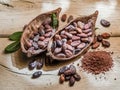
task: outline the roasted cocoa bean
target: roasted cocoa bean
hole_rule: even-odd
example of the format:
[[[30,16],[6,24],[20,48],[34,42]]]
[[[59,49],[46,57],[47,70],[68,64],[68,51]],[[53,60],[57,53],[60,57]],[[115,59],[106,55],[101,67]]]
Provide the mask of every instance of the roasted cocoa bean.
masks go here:
[[[34,60],[32,60],[28,65],[29,70],[33,70],[37,65],[37,62]]]
[[[84,29],[84,25],[86,25],[80,21],[77,22],[79,28],[80,27],[82,29]]]
[[[78,41],[73,41],[71,44],[71,46],[75,47],[79,45],[80,44],[80,40],[76,40]]]
[[[43,66],[43,62],[38,61],[37,64],[37,69],[41,69]]]
[[[68,66],[64,66],[61,68],[60,69],[58,73],[58,75],[63,74],[64,74],[65,71],[69,69]]]
[[[102,36],[100,35],[97,36],[97,41],[100,42],[103,40]]]
[[[83,33],[82,32],[81,28],[76,27],[76,31],[79,33]]]
[[[46,24],[45,27],[46,29],[50,29],[52,27],[50,25]]]
[[[104,40],[102,42],[102,46],[106,48],[106,47],[110,47],[110,43],[108,41]]]
[[[56,40],[56,45],[59,47],[63,46],[61,45],[63,44],[61,40]]]
[[[76,40],[80,40],[80,37],[78,36],[72,36],[72,40],[75,41]]]
[[[72,71],[69,69],[65,71],[64,74],[66,76],[72,75]]]
[[[78,45],[77,48],[80,49],[84,48],[86,45],[85,43],[82,43]]]
[[[59,80],[59,81],[61,84],[65,81],[65,77],[64,74],[61,74]]]
[[[56,55],[56,57],[63,58],[67,57],[66,56],[65,54],[61,53],[60,53]]]
[[[32,78],[33,79],[40,77],[42,74],[42,72],[40,71],[36,71],[38,72],[33,73]]]
[[[72,76],[71,75],[69,82],[69,86],[73,86],[75,82],[75,78]]]
[[[76,35],[82,38],[87,38],[88,37],[87,34],[83,33],[79,34]]]
[[[103,33],[100,35],[104,38],[102,39],[106,39],[110,38],[110,34],[108,33]]]
[[[76,73],[76,69],[74,65],[70,65],[69,69],[71,70],[71,74],[74,75]]]
[[[57,54],[61,52],[62,50],[62,48],[55,48],[54,53],[55,54]]]
[[[43,36],[42,36],[38,38],[40,39],[38,40],[42,41],[46,38]]]
[[[80,81],[81,78],[80,75],[78,75],[77,73],[73,75],[75,76],[72,77],[74,77],[76,81]]]
[[[95,49],[99,47],[101,45],[99,44],[101,43],[97,42],[92,45],[92,49]]]
[[[65,50],[65,53],[67,57],[69,57],[73,56],[73,53],[69,50]]]
[[[81,41],[86,43],[91,41],[88,39],[90,38],[81,38]]]
[[[67,18],[67,14],[63,14],[61,18],[61,21],[64,22],[65,22]]]
[[[67,23],[69,23],[72,19],[73,21],[73,16],[71,14],[68,18]]]
[[[101,19],[100,22],[101,25],[105,27],[109,27],[110,26],[110,22],[104,19]]]
[[[39,35],[37,35],[33,38],[34,39],[32,40],[37,42],[39,39]]]
[[[65,76],[65,81],[69,81],[71,76]]]
[[[65,32],[65,34],[68,38],[72,38],[73,35],[67,32]]]

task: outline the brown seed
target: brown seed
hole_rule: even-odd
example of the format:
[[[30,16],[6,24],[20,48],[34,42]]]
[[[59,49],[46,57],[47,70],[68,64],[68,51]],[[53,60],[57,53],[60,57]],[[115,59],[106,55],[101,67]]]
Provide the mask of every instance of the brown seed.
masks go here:
[[[32,78],[33,79],[40,77],[42,74],[42,72],[40,71],[36,71],[38,72],[33,73]]]
[[[75,78],[72,76],[71,75],[69,82],[69,86],[73,86],[75,82]]]
[[[71,31],[75,30],[75,26],[71,25],[67,25],[69,26],[65,27],[65,29]]]
[[[73,22],[74,27],[77,27],[78,26],[76,22]]]
[[[101,43],[97,42],[92,45],[92,49],[95,49],[99,47],[101,45],[99,44]]]
[[[61,37],[62,39],[66,39],[67,37],[67,36],[62,34]]]
[[[86,35],[88,36],[92,36],[92,34],[94,33],[90,32]]]
[[[72,40],[68,40],[67,43],[68,44],[70,45],[72,42]]]
[[[78,33],[82,33],[82,32],[81,28],[76,27],[76,29]]]
[[[80,40],[80,37],[76,36],[72,36],[72,40],[74,41],[75,40]]]
[[[39,49],[38,48],[38,46],[37,42],[33,42],[32,44],[35,50]]]
[[[41,41],[38,41],[38,44],[40,48],[42,48],[46,47],[45,43]]]
[[[72,75],[72,71],[69,69],[65,71],[64,74],[66,76]]]
[[[84,27],[86,30],[90,28],[91,27],[91,23],[89,21],[88,23],[84,25]]]
[[[80,81],[81,78],[79,74],[78,76],[77,72],[74,76],[74,77],[76,81]]]
[[[57,54],[61,52],[62,50],[62,48],[55,48],[54,53],[55,54]]]
[[[43,67],[43,63],[39,61],[37,63],[37,69],[41,69]]]
[[[79,28],[84,29],[84,23],[83,23],[80,21],[77,22]]]
[[[70,65],[70,67],[69,67],[71,71],[71,73],[73,76],[76,72],[76,69],[74,65]]]
[[[43,41],[45,38],[46,37],[43,36],[39,37],[39,40]]]
[[[37,35],[33,38],[34,39],[32,40],[37,42],[39,39],[39,35]]]
[[[44,36],[47,37],[49,37],[53,34],[51,32],[47,32]]]
[[[74,47],[75,47],[79,45],[80,44],[80,40],[76,40],[78,41],[74,41],[70,44]]]
[[[66,70],[70,69],[66,66],[64,66],[61,68],[60,69],[58,73],[58,75],[63,74]]]
[[[72,19],[73,21],[73,16],[71,14],[68,18],[67,23],[69,23]]]
[[[56,45],[59,47],[63,46],[61,45],[63,44],[61,40],[56,40]]]
[[[100,42],[103,40],[102,36],[100,35],[97,36],[97,41]]]
[[[88,33],[92,31],[92,29],[86,29],[88,30],[83,30],[83,33],[87,34]]]
[[[109,27],[110,26],[110,22],[104,19],[101,19],[100,24],[105,27]]]
[[[61,53],[60,53],[56,55],[56,57],[63,58],[67,57],[66,56],[65,54]]]
[[[67,44],[66,45],[68,50],[73,51],[74,49],[71,45]]]
[[[107,41],[103,40],[102,42],[102,46],[105,47],[110,47],[110,43]]]
[[[103,33],[100,35],[104,38],[102,39],[106,39],[110,38],[110,34],[108,33]]]
[[[80,49],[84,48],[86,45],[85,43],[82,43],[78,45],[77,48]]]
[[[85,38],[88,37],[87,34],[83,33],[79,34],[77,34],[77,36]]]
[[[67,57],[70,57],[74,54],[69,50],[65,50],[65,53]]]
[[[91,41],[88,39],[90,38],[81,38],[81,41],[86,43]]]
[[[60,35],[56,34],[55,36],[55,40],[61,40],[61,39]]]
[[[69,33],[74,35],[78,33],[75,31],[70,31]]]
[[[67,18],[67,14],[63,14],[61,18],[61,21],[64,22],[65,22]]]
[[[60,84],[61,84],[65,81],[65,77],[64,74],[61,74],[59,80]]]
[[[73,35],[67,32],[65,32],[65,34],[68,38],[72,38]]]
[[[47,33],[48,32],[52,32],[52,28],[48,28],[50,29],[46,29],[45,32]]]

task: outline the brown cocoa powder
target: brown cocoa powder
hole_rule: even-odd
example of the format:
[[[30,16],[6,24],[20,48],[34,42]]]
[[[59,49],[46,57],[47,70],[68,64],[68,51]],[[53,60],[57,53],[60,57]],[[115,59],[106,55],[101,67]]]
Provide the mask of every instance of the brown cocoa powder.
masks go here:
[[[82,66],[83,70],[87,71],[89,73],[95,74],[96,75],[101,73],[105,73],[105,72],[110,70],[113,65],[113,62],[112,57],[111,57],[109,52],[103,51],[92,51],[94,52],[89,52],[85,54],[81,62],[82,62],[81,68]]]

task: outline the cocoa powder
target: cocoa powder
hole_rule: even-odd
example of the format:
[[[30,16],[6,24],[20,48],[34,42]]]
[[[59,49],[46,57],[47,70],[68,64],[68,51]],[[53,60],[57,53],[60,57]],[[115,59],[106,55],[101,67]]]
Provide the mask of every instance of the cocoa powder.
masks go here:
[[[105,72],[110,70],[113,65],[113,62],[112,57],[111,57],[109,52],[103,51],[92,51],[94,52],[89,52],[85,54],[81,62],[82,62],[82,66],[80,67],[84,68],[82,69],[88,72],[89,73],[95,74],[96,75],[101,73],[105,73]]]

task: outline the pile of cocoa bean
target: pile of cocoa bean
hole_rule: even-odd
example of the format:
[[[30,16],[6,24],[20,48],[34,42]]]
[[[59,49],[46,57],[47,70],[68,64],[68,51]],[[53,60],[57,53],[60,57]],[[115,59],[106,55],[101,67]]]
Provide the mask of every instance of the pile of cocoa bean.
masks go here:
[[[86,23],[84,23],[80,21],[76,21],[72,22],[67,26],[63,29],[57,33],[56,34],[53,38],[53,43],[51,49],[51,50],[54,55],[55,56],[59,58],[67,58],[71,57],[76,54],[77,54],[82,50],[91,42],[92,42],[92,34],[93,36],[92,28],[93,26],[91,25],[93,25],[91,20],[87,20],[89,21]]]
[[[81,77],[80,76],[76,71],[76,69],[74,65],[69,65],[71,66],[64,66],[61,68],[60,69],[58,73],[59,77],[60,75],[59,81],[61,84],[65,81],[69,81],[69,86],[73,86],[75,83],[75,81],[80,81]]]
[[[100,46],[100,42],[101,43],[103,47],[108,48],[106,47],[110,47],[110,42],[104,39],[109,39],[110,38],[110,34],[105,32],[106,33],[102,33],[100,36],[100,34],[94,37],[94,39],[92,43],[92,49],[95,49],[99,47]]]
[[[52,21],[51,18],[47,18],[40,26],[38,29],[39,30],[35,30],[37,31],[33,33],[35,34],[31,35],[31,37],[29,39],[28,43],[29,43],[28,47],[25,48],[29,51],[28,52],[27,56],[30,57],[32,53],[32,55],[34,55],[38,54],[47,47],[48,43],[48,41],[49,41],[51,36],[52,36],[55,31],[52,27],[51,24]]]

